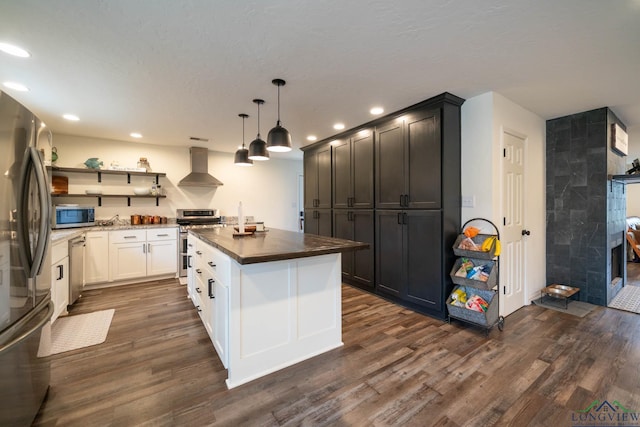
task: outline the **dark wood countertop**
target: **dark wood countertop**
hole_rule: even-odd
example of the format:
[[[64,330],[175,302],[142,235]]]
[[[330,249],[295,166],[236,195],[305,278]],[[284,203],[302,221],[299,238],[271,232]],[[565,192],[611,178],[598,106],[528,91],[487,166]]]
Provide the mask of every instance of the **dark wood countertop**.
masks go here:
[[[265,232],[257,232],[252,235],[233,237],[233,227],[211,229],[196,229],[188,231],[229,256],[240,264],[249,264],[276,261],[364,249],[368,248],[370,244],[360,242],[276,229],[271,229]]]

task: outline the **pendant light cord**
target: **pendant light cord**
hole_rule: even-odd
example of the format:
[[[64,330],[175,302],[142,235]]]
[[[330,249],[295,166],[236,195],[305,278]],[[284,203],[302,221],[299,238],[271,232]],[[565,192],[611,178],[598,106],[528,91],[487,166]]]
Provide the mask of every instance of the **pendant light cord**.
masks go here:
[[[245,149],[245,118],[243,115],[242,120],[242,128],[243,132],[242,145],[243,149]]]
[[[257,117],[258,131],[257,136],[259,140],[260,137],[260,103],[257,103]]]
[[[280,125],[280,85],[278,85],[277,96],[278,110],[278,114],[277,125]]]

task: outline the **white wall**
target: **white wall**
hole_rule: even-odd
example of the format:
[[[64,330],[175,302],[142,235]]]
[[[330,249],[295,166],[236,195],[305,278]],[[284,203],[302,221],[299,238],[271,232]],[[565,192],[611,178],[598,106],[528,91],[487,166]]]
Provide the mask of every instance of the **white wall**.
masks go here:
[[[257,221],[265,221],[265,226],[296,231],[298,227],[298,176],[303,174],[302,160],[281,160],[275,155],[267,162],[255,162],[253,167],[238,167],[233,164],[233,154],[209,151],[209,173],[225,184],[216,188],[178,187],[177,183],[190,171],[189,147],[164,146],[55,134],[53,141],[59,156],[56,165],[66,167],[84,167],[83,162],[91,157],[97,157],[104,162],[103,168],[107,168],[113,160],[119,162],[120,166],[135,167],[140,157],[146,157],[153,171],[164,172],[168,175],[159,182],[166,189],[167,199],[161,199],[157,208],[153,199],[131,199],[131,207],[127,207],[127,200],[123,198],[102,199],[103,207],[97,207],[97,198],[54,199],[54,203],[77,203],[95,205],[98,219],[107,219],[117,214],[126,219],[133,214],[147,214],[174,217],[177,208],[218,208],[222,216],[237,216],[238,201],[242,201],[244,215],[253,215]],[[98,185],[94,175],[69,174],[69,192],[82,193],[88,188],[100,187],[104,194],[131,193],[134,187],[149,187],[152,183],[151,178],[132,177],[132,183],[127,185],[125,176],[103,175],[103,183]]]
[[[525,244],[526,270],[525,274],[527,303],[534,298],[546,284],[545,242],[546,238],[545,185],[545,141],[546,125],[543,119],[495,92],[489,92],[467,100],[462,107],[462,196],[475,196],[475,207],[462,207],[462,223],[472,218],[480,217],[489,219],[500,228],[502,221],[502,195],[501,162],[503,145],[502,136],[504,130],[509,130],[521,135],[526,135],[526,169],[525,196],[526,228],[532,232],[526,239]]]
[[[627,170],[631,169],[633,160],[640,157],[640,126],[627,128],[629,146],[628,155],[626,158],[627,166]],[[627,216],[640,216],[640,184],[631,184],[626,186],[627,198]]]

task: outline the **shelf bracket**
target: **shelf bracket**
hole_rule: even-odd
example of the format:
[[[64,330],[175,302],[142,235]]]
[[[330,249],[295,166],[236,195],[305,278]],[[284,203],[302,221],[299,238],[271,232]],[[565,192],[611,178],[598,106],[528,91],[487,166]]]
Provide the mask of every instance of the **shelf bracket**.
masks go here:
[[[155,177],[155,184],[159,184],[159,174],[156,174]]]
[[[97,174],[98,179],[98,183],[101,183],[102,181],[101,176],[102,178],[102,175],[100,171],[98,171]]]
[[[127,197],[127,206],[131,206],[131,200],[130,202],[131,198],[129,197]]]
[[[156,197],[156,206],[159,206],[159,197]]]
[[[131,174],[129,173],[127,173],[127,184],[130,184],[131,182]]]
[[[101,204],[102,198],[100,197],[98,197],[98,205],[99,207],[102,206],[102,202]]]

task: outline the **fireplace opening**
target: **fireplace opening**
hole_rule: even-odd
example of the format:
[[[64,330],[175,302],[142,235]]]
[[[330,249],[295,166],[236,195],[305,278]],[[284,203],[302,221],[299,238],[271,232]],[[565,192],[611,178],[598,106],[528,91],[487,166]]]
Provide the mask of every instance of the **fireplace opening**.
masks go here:
[[[623,245],[619,245],[611,249],[611,273],[610,284],[613,285],[617,284],[618,281],[621,280],[624,266],[622,265],[623,259]]]

